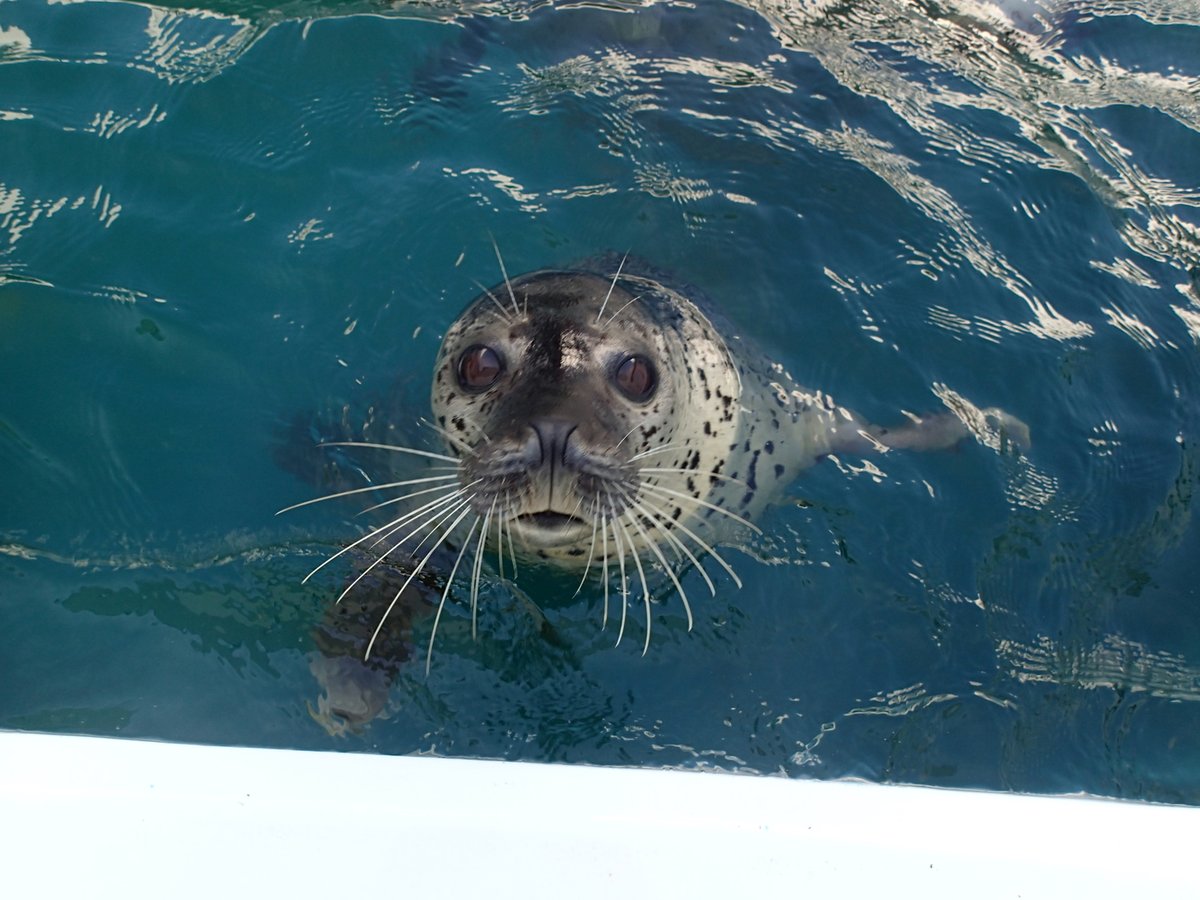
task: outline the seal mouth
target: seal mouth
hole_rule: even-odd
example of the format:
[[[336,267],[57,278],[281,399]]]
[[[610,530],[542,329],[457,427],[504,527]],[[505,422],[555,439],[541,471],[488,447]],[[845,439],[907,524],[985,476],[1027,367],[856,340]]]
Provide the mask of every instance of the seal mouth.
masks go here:
[[[519,522],[546,531],[566,531],[581,527],[586,527],[587,523],[575,516],[564,514],[548,510],[538,512],[522,514],[516,517]]]
[[[522,538],[531,548],[542,550],[567,546],[578,540],[587,531],[591,530],[592,526],[578,517],[550,510],[544,510],[537,512],[519,514],[512,521]]]

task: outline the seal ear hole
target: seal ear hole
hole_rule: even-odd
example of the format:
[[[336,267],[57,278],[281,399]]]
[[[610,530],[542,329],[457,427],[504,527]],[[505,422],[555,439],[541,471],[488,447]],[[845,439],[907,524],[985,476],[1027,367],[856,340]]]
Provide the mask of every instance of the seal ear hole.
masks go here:
[[[504,370],[503,361],[497,351],[485,345],[472,345],[460,355],[457,367],[457,375],[460,386],[465,390],[477,392],[485,390],[496,383]]]
[[[646,357],[636,354],[625,357],[617,366],[613,378],[618,389],[627,398],[635,402],[646,402],[653,396],[658,384],[657,374],[653,366]]]

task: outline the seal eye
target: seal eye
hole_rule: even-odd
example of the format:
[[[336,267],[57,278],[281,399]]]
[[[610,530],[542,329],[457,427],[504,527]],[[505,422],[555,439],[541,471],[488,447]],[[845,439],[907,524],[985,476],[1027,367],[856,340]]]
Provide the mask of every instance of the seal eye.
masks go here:
[[[615,373],[615,382],[620,391],[629,399],[638,402],[644,402],[652,396],[657,385],[657,378],[653,367],[644,356],[632,355],[625,358],[618,366]]]
[[[498,353],[490,347],[479,345],[470,346],[460,357],[458,364],[458,379],[462,388],[473,391],[482,391],[493,385],[499,378],[503,370],[503,365]]]

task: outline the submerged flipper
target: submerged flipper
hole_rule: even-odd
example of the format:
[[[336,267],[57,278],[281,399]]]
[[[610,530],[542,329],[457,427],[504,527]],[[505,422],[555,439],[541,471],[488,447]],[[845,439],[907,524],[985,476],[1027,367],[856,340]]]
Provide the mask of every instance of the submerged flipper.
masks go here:
[[[909,421],[897,426],[887,427],[868,423],[851,413],[844,424],[839,424],[830,434],[830,453],[849,452],[859,453],[886,452],[893,449],[926,451],[950,449],[969,438],[991,446],[1027,451],[1031,445],[1030,429],[1023,421],[999,408],[978,408],[970,406],[964,409],[924,416],[909,415]]]
[[[873,425],[866,426],[864,440],[881,445],[883,449],[934,450],[952,448],[966,438],[978,438],[983,431],[997,433],[1002,441],[1023,451],[1030,447],[1030,430],[1023,421],[998,408],[980,409],[981,422],[969,424],[957,414],[948,412],[925,417],[914,417],[905,425],[889,428]]]

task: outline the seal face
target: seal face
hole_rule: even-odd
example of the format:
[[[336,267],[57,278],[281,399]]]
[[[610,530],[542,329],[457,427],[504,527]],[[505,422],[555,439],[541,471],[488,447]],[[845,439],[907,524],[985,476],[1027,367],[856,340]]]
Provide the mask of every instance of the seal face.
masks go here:
[[[736,430],[741,385],[736,364],[707,317],[687,299],[650,280],[630,276],[604,277],[584,272],[544,271],[523,276],[480,294],[446,333],[435,368],[431,408],[452,452],[461,462],[459,483],[475,513],[498,523],[522,547],[540,558],[570,562],[595,553],[597,540],[640,554],[652,546],[673,545],[679,522],[687,523],[705,503],[712,483],[719,483]]]

